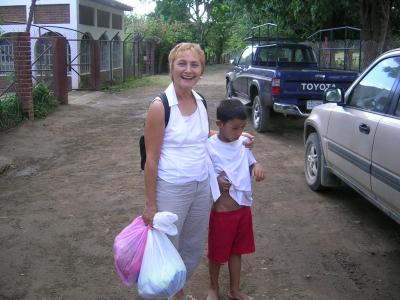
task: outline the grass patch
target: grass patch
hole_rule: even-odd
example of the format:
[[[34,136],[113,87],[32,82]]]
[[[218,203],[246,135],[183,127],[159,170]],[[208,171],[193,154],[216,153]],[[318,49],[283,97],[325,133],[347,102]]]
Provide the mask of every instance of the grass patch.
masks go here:
[[[40,118],[38,119],[44,118],[46,117],[51,109],[52,108],[58,105],[58,102],[53,92],[49,89],[47,85],[41,84],[35,85],[32,91],[33,96],[34,118]]]
[[[16,125],[17,124],[23,120],[22,106],[18,100],[15,94],[11,94],[0,98],[0,130],[6,129]]]
[[[170,81],[170,77],[165,75],[157,75],[155,76],[151,76],[139,78],[130,78],[125,81],[126,82],[117,83],[113,85],[109,84],[103,87],[103,90],[114,92],[117,92],[128,89],[132,89],[140,87],[163,86],[167,85]]]

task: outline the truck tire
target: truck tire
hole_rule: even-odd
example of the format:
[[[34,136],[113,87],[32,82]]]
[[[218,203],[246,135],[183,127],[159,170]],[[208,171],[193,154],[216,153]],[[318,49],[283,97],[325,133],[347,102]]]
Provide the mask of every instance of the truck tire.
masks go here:
[[[259,95],[255,96],[255,97],[253,101],[252,114],[252,121],[254,129],[258,132],[263,132],[270,129],[271,125],[271,108],[262,105]]]
[[[305,177],[307,184],[312,190],[316,191],[320,191],[325,188],[322,184],[321,178],[322,176],[323,160],[324,162],[323,153],[321,147],[320,139],[316,133],[311,133],[308,137],[306,141],[305,146],[304,167]]]
[[[226,94],[225,99],[231,99],[233,95],[232,88],[232,84],[228,79],[226,82]]]

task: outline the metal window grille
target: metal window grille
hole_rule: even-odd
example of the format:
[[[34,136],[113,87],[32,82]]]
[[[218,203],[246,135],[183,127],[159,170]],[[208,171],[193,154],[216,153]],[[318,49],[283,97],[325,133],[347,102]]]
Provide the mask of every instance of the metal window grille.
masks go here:
[[[50,69],[52,66],[52,57],[53,57],[51,49],[52,44],[50,40],[46,38],[44,38],[38,40],[35,49],[35,57],[39,57],[38,61],[35,65],[36,69]]]
[[[100,50],[101,54],[100,69],[102,71],[107,71],[109,68],[110,63],[109,46],[109,41],[105,40],[101,40],[100,43]]]
[[[114,38],[112,42],[112,63],[113,69],[121,68],[122,66],[122,43],[118,38]]]
[[[13,49],[12,45],[10,45],[8,41],[0,41],[0,69],[1,75],[2,75],[7,72],[13,72],[14,70]]]
[[[82,74],[86,74],[90,73],[90,40],[87,38],[83,38],[80,45],[80,73]]]

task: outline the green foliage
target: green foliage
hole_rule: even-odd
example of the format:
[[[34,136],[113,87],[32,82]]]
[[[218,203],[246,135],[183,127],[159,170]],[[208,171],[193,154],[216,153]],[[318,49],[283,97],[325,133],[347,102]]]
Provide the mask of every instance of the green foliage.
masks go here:
[[[0,130],[9,128],[16,125],[18,123],[22,121],[23,119],[22,107],[15,94],[9,94],[11,95],[4,96],[0,98]]]
[[[154,38],[161,52],[169,52],[172,47],[176,44],[183,41],[193,41],[194,38],[193,29],[191,25],[184,22],[169,19],[163,16],[159,16],[158,18],[151,16],[146,17],[146,18],[134,16],[130,16],[127,20],[128,23],[131,24],[128,28],[134,28],[136,35],[137,33],[141,36],[145,38]]]
[[[58,105],[58,102],[52,91],[49,89],[47,85],[43,84],[38,84],[32,89],[33,98],[34,114],[34,118],[45,118],[48,114],[51,109],[52,108]]]
[[[189,0],[157,0],[156,2],[156,6],[155,11],[152,15],[152,17],[161,16],[167,17],[168,19],[173,20],[184,23],[188,21],[188,13],[187,8]]]

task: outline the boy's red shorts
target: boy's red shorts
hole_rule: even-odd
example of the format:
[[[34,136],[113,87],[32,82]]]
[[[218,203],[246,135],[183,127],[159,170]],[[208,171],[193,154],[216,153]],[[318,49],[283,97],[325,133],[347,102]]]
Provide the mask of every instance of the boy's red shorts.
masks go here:
[[[255,252],[255,247],[253,229],[251,210],[250,207],[243,207],[237,210],[228,212],[218,212],[211,210],[209,225],[208,244],[208,253],[207,255],[210,260],[216,263],[222,264],[227,262],[232,254],[239,255],[251,253]]]

